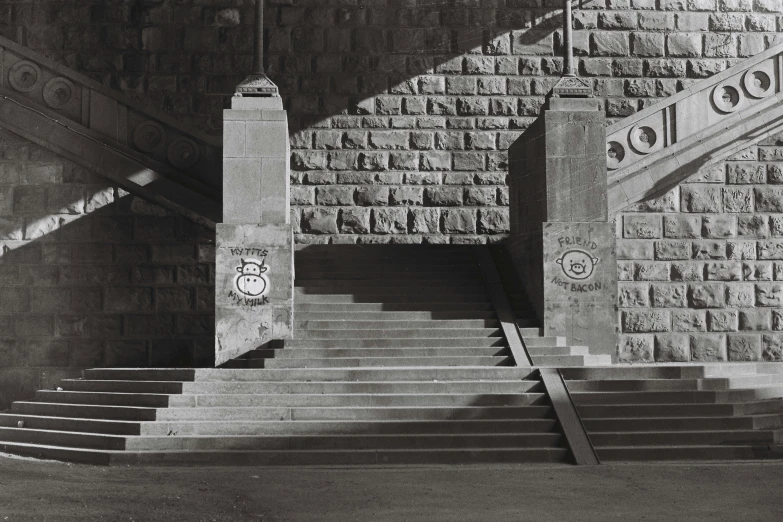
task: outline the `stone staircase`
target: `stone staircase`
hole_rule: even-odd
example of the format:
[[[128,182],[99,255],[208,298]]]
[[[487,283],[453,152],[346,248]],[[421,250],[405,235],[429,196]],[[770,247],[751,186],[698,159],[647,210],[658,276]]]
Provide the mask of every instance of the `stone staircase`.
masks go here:
[[[491,251],[515,317],[527,351],[532,360],[534,366],[551,367],[576,367],[610,365],[612,361],[610,355],[591,355],[588,346],[568,345],[566,337],[554,336],[542,336],[541,328],[529,326],[539,324],[527,295],[523,284],[516,274],[511,257],[507,250],[500,246],[492,246]]]
[[[453,247],[308,247],[297,251],[296,310],[297,338],[277,346],[259,348],[217,370],[97,369],[86,371],[83,379],[62,381],[61,390],[40,390],[34,401],[14,403],[11,411],[0,415],[0,451],[105,464],[155,463],[176,464],[349,464],[508,462],[565,462],[572,457],[537,372],[515,366],[470,250]]]
[[[733,460],[783,457],[780,444],[783,439],[783,368],[778,364],[724,364],[707,365],[650,365],[563,369],[563,376],[584,426],[601,461]]]

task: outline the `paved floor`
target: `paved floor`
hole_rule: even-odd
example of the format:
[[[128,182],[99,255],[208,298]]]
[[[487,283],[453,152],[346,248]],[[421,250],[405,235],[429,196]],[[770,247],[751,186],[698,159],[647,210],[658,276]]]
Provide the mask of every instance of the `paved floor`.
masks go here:
[[[583,468],[568,466],[509,466],[362,468],[235,468],[215,467],[193,468],[106,468],[19,459],[0,455],[0,521],[52,520],[169,521],[416,521],[687,521],[780,521],[783,517],[783,463],[640,465],[620,465]]]

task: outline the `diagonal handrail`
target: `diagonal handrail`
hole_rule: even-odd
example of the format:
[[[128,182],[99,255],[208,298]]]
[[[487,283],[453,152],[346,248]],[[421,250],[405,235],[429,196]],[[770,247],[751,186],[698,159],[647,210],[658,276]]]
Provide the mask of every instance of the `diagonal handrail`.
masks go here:
[[[672,96],[616,123],[607,128],[608,199],[610,212],[614,213],[634,203],[659,194],[675,186],[700,168],[715,163],[779,130],[783,123],[783,44],[779,44],[712,77],[699,82]]]
[[[180,180],[193,182],[188,184],[207,197],[219,200],[219,192],[222,187],[222,137],[209,135],[186,125],[121,93],[108,88],[73,70],[4,37],[0,37],[0,87],[8,100],[13,99],[24,106],[41,108],[69,128],[85,129],[109,146],[141,158],[148,158],[151,169],[155,165],[162,166],[161,171],[176,171]]]

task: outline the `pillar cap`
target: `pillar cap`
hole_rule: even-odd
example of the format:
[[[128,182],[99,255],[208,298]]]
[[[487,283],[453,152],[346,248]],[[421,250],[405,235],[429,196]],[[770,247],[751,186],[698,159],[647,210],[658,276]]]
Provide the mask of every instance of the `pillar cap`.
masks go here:
[[[587,98],[592,98],[594,94],[592,86],[587,80],[574,76],[562,76],[554,86],[550,94],[552,97]]]
[[[247,77],[237,85],[234,96],[241,97],[280,97],[278,88],[264,73],[259,74],[252,74]]]

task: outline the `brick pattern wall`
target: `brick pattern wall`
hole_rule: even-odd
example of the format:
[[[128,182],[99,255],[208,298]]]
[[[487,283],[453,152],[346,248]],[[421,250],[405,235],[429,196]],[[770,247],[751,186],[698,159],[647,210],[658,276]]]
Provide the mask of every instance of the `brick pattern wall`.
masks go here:
[[[100,366],[121,367],[212,366],[214,358],[214,232],[106,184],[105,180],[0,128],[0,410],[16,398],[27,397],[37,388],[55,386],[61,377],[78,375],[80,368]]]
[[[619,354],[621,360],[634,362],[783,360],[783,135],[773,136],[721,163],[701,171],[661,198],[637,205],[617,217],[620,323],[622,333]]]
[[[561,69],[560,0],[267,0],[267,69],[282,91],[291,120],[293,201],[300,242],[482,242],[502,237],[508,230],[506,177],[508,145],[532,122]],[[60,0],[20,1],[0,0],[0,32],[118,89],[122,89],[184,121],[218,132],[224,103],[251,66],[253,3],[246,0]],[[584,0],[575,13],[574,45],[580,74],[593,79],[597,97],[611,119],[624,117],[773,44],[783,22],[780,0]]]

